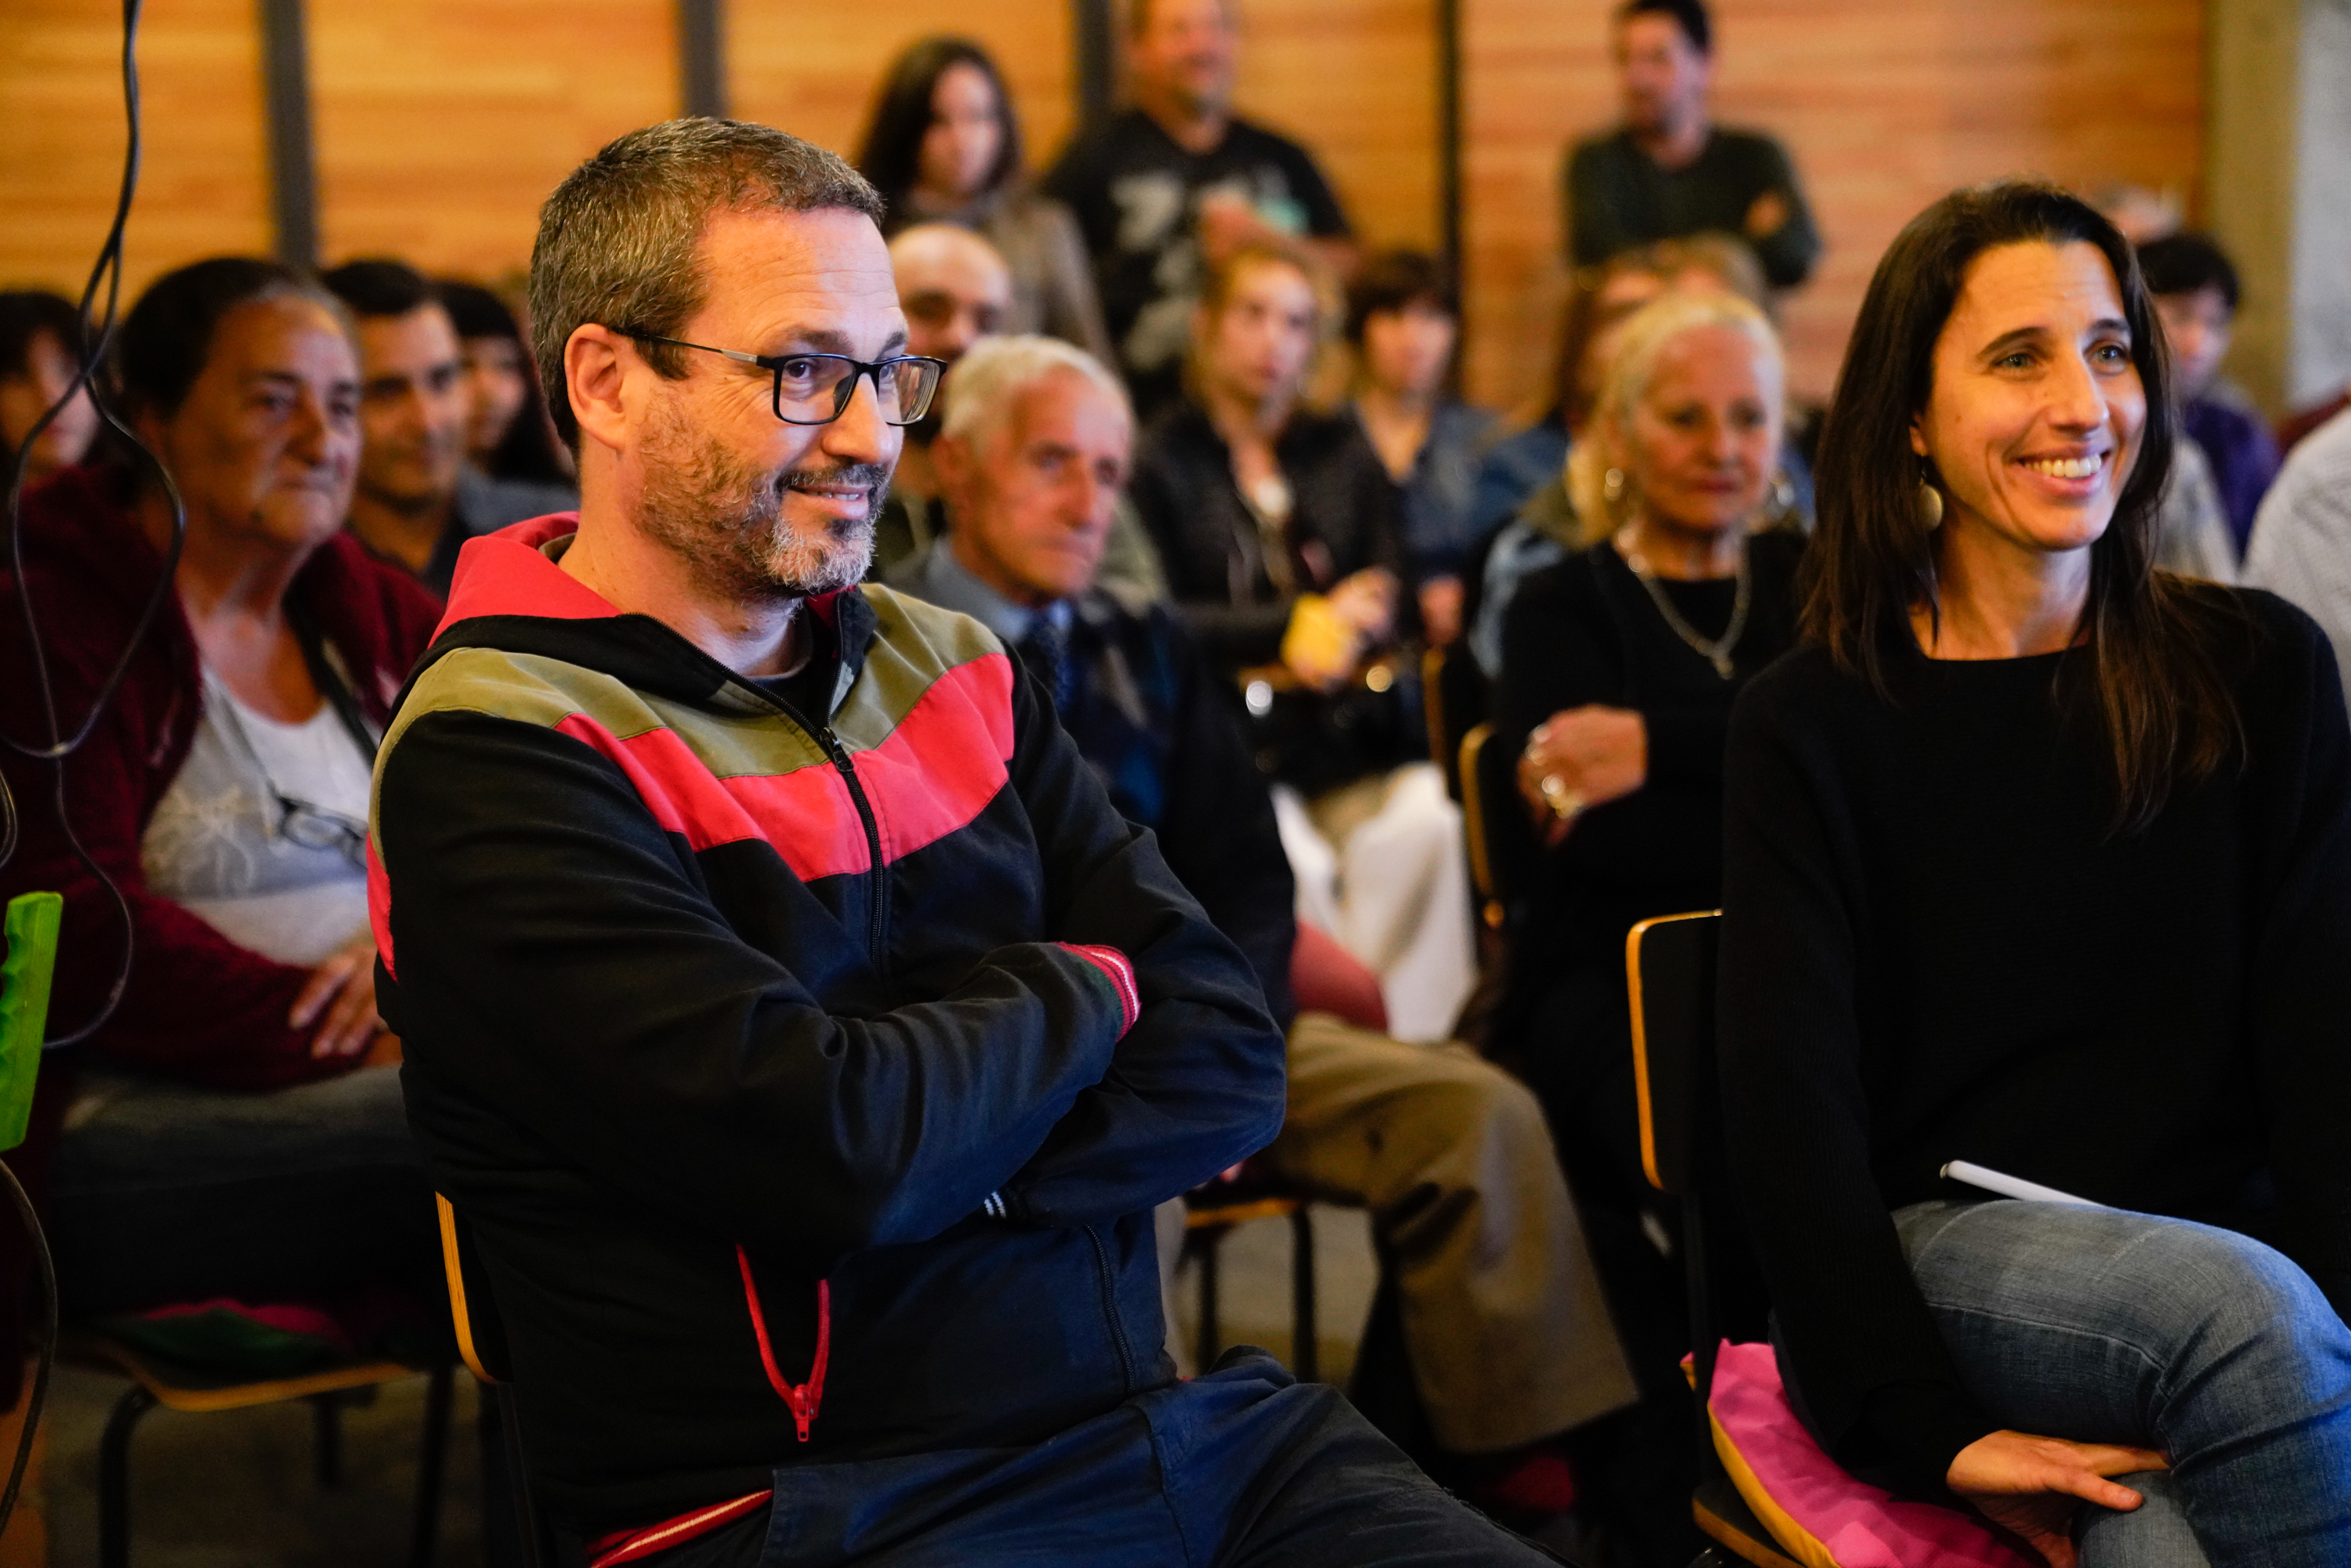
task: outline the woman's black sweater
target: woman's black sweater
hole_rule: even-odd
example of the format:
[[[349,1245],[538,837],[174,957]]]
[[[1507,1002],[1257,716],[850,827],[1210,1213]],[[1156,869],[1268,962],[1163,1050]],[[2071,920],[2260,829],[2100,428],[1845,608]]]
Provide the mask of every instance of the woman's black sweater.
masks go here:
[[[2228,1225],[2273,1241],[2308,1270],[2340,1312],[2351,1306],[2351,1176],[2343,1120],[2351,1103],[2351,737],[2331,650],[2310,618],[2267,593],[2210,590],[2216,653],[2241,708],[2243,758],[2179,791],[2143,831],[2114,832],[2106,747],[2087,688],[2089,651],[1989,662],[1929,661],[1911,647],[1893,658],[1890,701],[1808,647],[1750,683],[1730,722],[1719,1043],[1731,1168],[1770,1286],[1793,1377],[1833,1453],[1931,1494],[1959,1448],[2004,1424],[1966,1393],[1905,1264],[1888,1211],[1931,1197],[1971,1196],[1937,1175],[1960,1158],[2115,1206]]]
[[[1732,653],[1733,679],[1727,681],[1668,626],[1618,551],[1604,543],[1526,579],[1506,617],[1503,664],[1495,695],[1493,744],[1515,758],[1535,727],[1563,710],[1592,704],[1639,711],[1646,732],[1647,772],[1640,789],[1585,812],[1562,844],[1531,868],[1525,920],[1514,937],[1515,963],[1495,1025],[1493,1050],[1553,1105],[1584,1095],[1593,1071],[1630,1068],[1623,945],[1631,925],[1648,916],[1711,908],[1719,901],[1721,795],[1725,738],[1733,699],[1747,682],[1792,646],[1801,536],[1767,532],[1750,540],[1752,580],[1748,625]],[[1660,582],[1679,613],[1701,636],[1720,636],[1733,613],[1734,580]],[[1639,1182],[1638,1165],[1626,1161],[1625,1179]]]

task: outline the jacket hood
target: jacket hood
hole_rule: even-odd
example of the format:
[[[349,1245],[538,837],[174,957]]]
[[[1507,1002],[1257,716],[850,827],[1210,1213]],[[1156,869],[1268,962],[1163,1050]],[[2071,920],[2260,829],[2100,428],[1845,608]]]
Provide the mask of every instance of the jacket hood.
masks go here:
[[[677,700],[705,704],[741,681],[733,672],[662,621],[646,614],[623,612],[560,568],[559,558],[580,528],[577,511],[562,511],[531,518],[467,541],[459,553],[446,612],[415,673],[420,675],[443,655],[461,648],[487,647],[554,658],[612,676],[636,688]],[[873,632],[875,618],[862,591],[838,591],[810,597],[807,604],[835,633],[843,674],[835,695],[853,679]]]

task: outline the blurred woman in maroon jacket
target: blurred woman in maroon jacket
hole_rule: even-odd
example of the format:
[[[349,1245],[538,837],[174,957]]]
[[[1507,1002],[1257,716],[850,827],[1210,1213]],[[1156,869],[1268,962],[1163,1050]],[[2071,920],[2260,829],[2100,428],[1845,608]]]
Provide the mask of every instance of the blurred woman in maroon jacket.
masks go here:
[[[424,1178],[401,1115],[396,1041],[381,1032],[364,892],[365,823],[374,739],[438,612],[429,596],[342,531],[360,448],[357,359],[340,308],[313,285],[272,262],[226,258],[191,265],[154,283],[124,322],[116,350],[123,413],[170,473],[186,510],[185,543],[159,615],[80,746],[57,766],[7,751],[0,763],[22,821],[22,843],[0,874],[0,895],[47,887],[67,898],[49,1036],[89,1035],[46,1062],[28,1169],[45,1196],[67,1312],[84,1316],[214,1300],[335,1303],[385,1281],[433,1283],[432,1213]],[[95,465],[63,474],[24,506],[24,562],[59,725],[69,737],[85,723],[165,566],[172,507],[152,469]],[[20,744],[50,740],[22,610],[11,591],[0,604],[0,726]]]

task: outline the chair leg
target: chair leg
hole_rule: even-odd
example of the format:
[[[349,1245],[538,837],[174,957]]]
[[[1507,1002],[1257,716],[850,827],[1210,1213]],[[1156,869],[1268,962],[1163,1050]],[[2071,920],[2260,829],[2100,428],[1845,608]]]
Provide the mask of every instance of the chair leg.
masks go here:
[[[130,1558],[129,1463],[131,1437],[140,1418],[157,1403],[153,1395],[142,1385],[133,1384],[116,1404],[102,1437],[99,1469],[99,1568],[128,1568]]]
[[[530,1494],[517,1403],[511,1385],[496,1384],[492,1391],[498,1403],[498,1412],[508,1470],[512,1500],[523,1542],[524,1557],[528,1568],[546,1568],[548,1554],[539,1520]]]
[[[428,1385],[414,1503],[410,1568],[432,1568],[437,1551],[446,1448],[454,1399],[455,1363],[444,1362],[433,1368]]]
[[[1199,1309],[1196,1349],[1196,1375],[1204,1375],[1213,1366],[1223,1347],[1218,1319],[1220,1244],[1226,1233],[1221,1227],[1196,1231],[1199,1274]]]
[[[1310,1205],[1301,1202],[1291,1217],[1293,1235],[1293,1373],[1301,1382],[1319,1382],[1319,1359],[1314,1243]]]
[[[339,1396],[332,1393],[311,1396],[307,1402],[311,1406],[314,1431],[314,1469],[316,1484],[322,1490],[332,1490],[340,1485],[342,1471]]]

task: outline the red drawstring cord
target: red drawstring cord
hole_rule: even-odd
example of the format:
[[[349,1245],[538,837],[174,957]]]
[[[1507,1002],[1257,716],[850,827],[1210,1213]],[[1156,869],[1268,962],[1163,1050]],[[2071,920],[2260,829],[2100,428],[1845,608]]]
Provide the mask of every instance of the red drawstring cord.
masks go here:
[[[784,1380],[775,1359],[752,1270],[746,1249],[738,1243],[736,1249],[747,1300],[762,1364],[772,1388],[794,1414],[799,1442],[810,1440],[810,1428],[820,1405],[829,1354],[830,1322],[829,1280],[818,1281],[818,1327],[810,1375],[805,1385],[794,1385]]]

